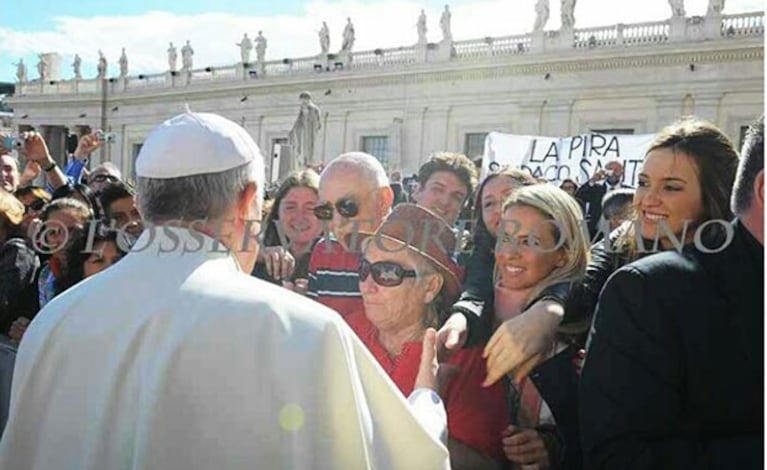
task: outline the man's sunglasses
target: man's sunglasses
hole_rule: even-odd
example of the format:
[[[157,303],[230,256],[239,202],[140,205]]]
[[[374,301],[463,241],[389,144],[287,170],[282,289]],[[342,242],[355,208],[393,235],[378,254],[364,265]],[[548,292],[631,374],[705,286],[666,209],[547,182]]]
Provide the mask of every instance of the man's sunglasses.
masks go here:
[[[111,183],[115,183],[119,181],[119,180],[116,176],[107,174],[101,174],[91,177],[89,182],[96,182],[98,183],[108,181]]]
[[[45,207],[46,201],[42,199],[36,199],[36,200],[32,202],[28,205],[25,208],[25,213],[29,213],[31,211],[36,211],[34,212],[40,211]]]
[[[359,277],[361,282],[366,280],[371,273],[376,284],[386,287],[394,287],[402,284],[404,279],[409,277],[416,278],[416,271],[412,270],[407,270],[397,263],[388,261],[383,261],[372,263],[363,258],[359,268]]]
[[[335,203],[327,202],[321,205],[316,206],[313,210],[314,215],[320,220],[332,220],[334,208],[340,215],[345,218],[352,218],[358,215],[359,211],[359,207],[357,203],[350,199],[342,198]]]

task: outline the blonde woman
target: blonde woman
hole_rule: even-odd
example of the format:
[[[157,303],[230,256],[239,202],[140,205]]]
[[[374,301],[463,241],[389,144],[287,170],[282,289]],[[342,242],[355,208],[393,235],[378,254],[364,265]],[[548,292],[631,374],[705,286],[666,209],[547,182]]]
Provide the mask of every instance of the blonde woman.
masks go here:
[[[498,244],[495,255],[495,309],[493,318],[496,326],[525,312],[538,300],[547,288],[558,283],[579,281],[584,275],[588,259],[588,240],[580,222],[580,210],[577,204],[567,193],[551,185],[534,185],[519,189],[511,194],[504,204]],[[540,468],[554,467],[580,469],[582,465],[578,435],[577,410],[577,370],[574,364],[578,349],[563,337],[552,337],[538,359],[540,364],[525,378],[507,379],[510,425],[503,434],[502,442],[506,458],[516,465],[536,465]]]

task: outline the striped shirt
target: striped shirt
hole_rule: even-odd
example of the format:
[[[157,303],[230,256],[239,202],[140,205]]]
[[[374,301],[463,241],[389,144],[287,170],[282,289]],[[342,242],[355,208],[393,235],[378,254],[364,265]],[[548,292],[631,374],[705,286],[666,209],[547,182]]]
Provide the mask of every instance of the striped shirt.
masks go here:
[[[359,288],[359,276],[358,272],[360,261],[360,254],[347,251],[343,246],[336,241],[324,238],[313,249],[309,264],[309,281],[307,295],[344,316],[354,312],[362,311],[364,307]]]

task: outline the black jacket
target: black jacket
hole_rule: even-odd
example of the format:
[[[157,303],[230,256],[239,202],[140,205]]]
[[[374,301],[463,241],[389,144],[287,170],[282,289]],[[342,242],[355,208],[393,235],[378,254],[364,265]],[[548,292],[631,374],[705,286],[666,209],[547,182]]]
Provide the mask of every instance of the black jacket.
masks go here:
[[[581,378],[580,409],[582,443],[587,469],[739,469],[762,468],[763,446],[763,395],[764,249],[741,224],[736,222],[732,242],[719,254],[704,254],[691,248],[683,253],[667,252],[647,257],[619,269],[606,284],[597,307],[587,356]]]
[[[40,261],[33,249],[27,246],[23,238],[13,237],[5,241],[0,247],[0,333],[7,334],[12,323],[21,316],[32,319],[38,311],[38,300],[36,279],[40,266]]]
[[[590,235],[593,239],[597,233],[598,224],[602,214],[602,200],[607,191],[607,186],[605,182],[591,184],[588,182],[580,186],[576,192],[575,196],[581,205],[586,219]],[[631,187],[620,183],[617,188],[631,188]]]

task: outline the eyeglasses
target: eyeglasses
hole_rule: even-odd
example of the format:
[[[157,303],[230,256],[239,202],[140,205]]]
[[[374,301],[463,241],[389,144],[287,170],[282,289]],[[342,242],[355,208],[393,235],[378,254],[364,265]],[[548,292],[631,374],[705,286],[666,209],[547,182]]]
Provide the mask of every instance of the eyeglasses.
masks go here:
[[[358,215],[359,211],[359,205],[354,201],[347,198],[341,198],[334,204],[329,202],[316,206],[313,210],[314,215],[320,220],[331,220],[333,216],[333,209],[337,210],[340,215],[345,218],[352,218]]]
[[[36,199],[36,200],[32,202],[28,205],[25,208],[25,213],[28,213],[32,211],[38,211],[42,210],[46,203],[46,201],[41,199]]]
[[[114,183],[120,181],[118,180],[120,179],[113,175],[107,174],[99,174],[92,177],[89,182],[102,182],[109,181],[110,183]]]
[[[376,262],[371,264],[368,260],[362,259],[359,269],[359,275],[360,281],[365,281],[371,273],[376,284],[386,287],[394,287],[402,284],[404,279],[410,277],[415,278],[417,274],[415,270],[407,270],[397,263],[388,261],[384,261]]]

